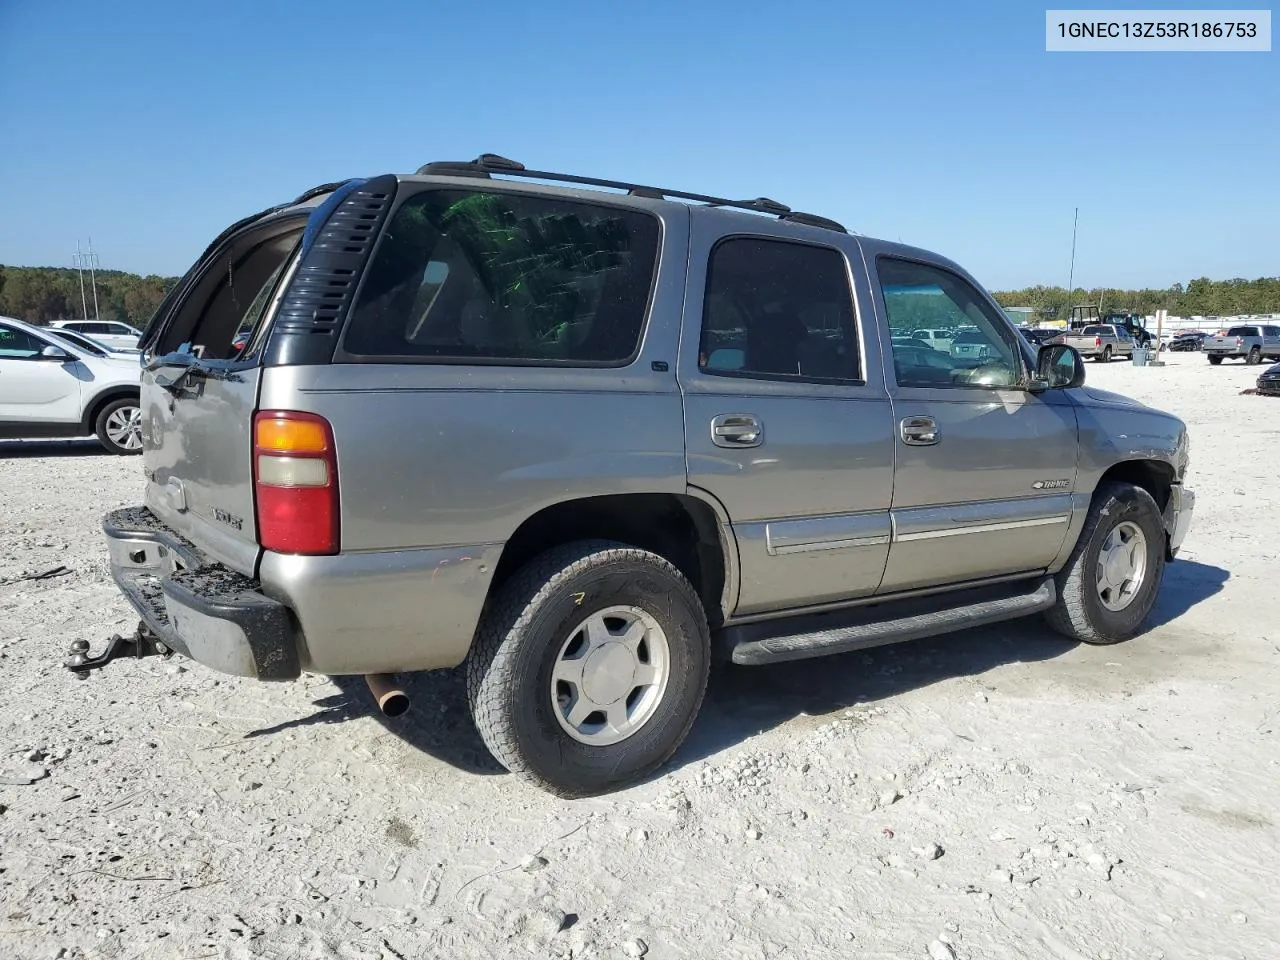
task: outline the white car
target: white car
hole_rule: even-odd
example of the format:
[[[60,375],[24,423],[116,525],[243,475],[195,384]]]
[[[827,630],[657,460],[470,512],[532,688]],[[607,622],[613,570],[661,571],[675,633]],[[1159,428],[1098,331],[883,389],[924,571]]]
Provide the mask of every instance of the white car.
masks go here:
[[[13,438],[96,436],[110,453],[133,454],[142,452],[141,410],[139,401],[141,372],[138,356],[126,354],[101,356],[57,336],[55,332],[6,317],[0,317],[0,437]]]
[[[142,332],[126,324],[112,321],[67,320],[50,323],[52,329],[63,329],[87,335],[105,346],[132,349],[137,349]]]
[[[137,348],[129,348],[107,345],[87,335],[64,328],[46,328],[45,332],[56,336],[59,341],[69,341],[72,345],[81,347],[96,356],[123,355],[128,355],[136,358],[141,351]]]

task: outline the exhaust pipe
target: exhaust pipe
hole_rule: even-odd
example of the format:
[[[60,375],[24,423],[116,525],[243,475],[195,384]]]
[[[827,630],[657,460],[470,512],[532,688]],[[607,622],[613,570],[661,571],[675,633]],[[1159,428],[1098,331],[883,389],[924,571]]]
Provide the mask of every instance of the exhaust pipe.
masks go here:
[[[408,711],[410,704],[410,699],[391,674],[367,674],[365,678],[368,686],[379,708],[384,715],[390,717],[400,717]]]

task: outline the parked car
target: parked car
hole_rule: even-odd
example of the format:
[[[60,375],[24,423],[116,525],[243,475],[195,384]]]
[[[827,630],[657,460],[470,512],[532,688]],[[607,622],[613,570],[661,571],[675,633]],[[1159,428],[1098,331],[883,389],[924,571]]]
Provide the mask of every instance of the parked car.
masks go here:
[[[140,370],[138,357],[92,351],[61,337],[58,331],[37,327],[12,318],[0,317],[0,436],[8,438],[74,437],[95,435],[108,451],[118,454],[141,454]]]
[[[1280,362],[1263,371],[1256,381],[1257,390],[1260,394],[1280,396]]]
[[[64,328],[47,328],[47,332],[61,341],[69,342],[97,356],[129,356],[133,358],[136,365],[136,359],[140,352],[136,347],[132,348],[115,347],[104,344],[89,336]]]
[[[672,755],[698,714],[713,654],[756,666],[847,651],[1040,612],[1064,635],[1089,643],[1119,643],[1138,632],[1191,521],[1187,430],[1178,418],[1084,384],[1084,362],[1068,347],[1029,348],[988,293],[956,263],[927,251],[847,233],[838,223],[766,200],[733,201],[657,188],[539,172],[491,155],[322,188],[236,224],[212,244],[161,305],[144,341],[145,502],[104,519],[112,574],[144,623],[98,656],[78,647],[69,667],[92,670],[125,653],[177,651],[223,672],[273,681],[318,674],[366,674],[385,711],[408,705],[390,673],[466,666],[469,705],[482,739],[506,768],[561,796],[593,794],[642,779]],[[964,357],[890,341],[889,329],[939,328],[957,315],[973,321]],[[248,347],[232,356],[232,339],[248,326]]]
[[[1215,335],[1204,340],[1202,347],[1212,365],[1220,365],[1224,359],[1242,359],[1247,365],[1256,365],[1267,359],[1280,360],[1280,325],[1250,324],[1229,327],[1224,334]]]
[[[1132,357],[1134,341],[1125,328],[1107,324],[1095,324],[1078,331],[1068,331],[1052,338],[1049,343],[1070,346],[1083,356],[1101,362],[1109,362],[1115,357]]]
[[[127,348],[137,348],[141,335],[140,331],[124,323],[109,321],[66,320],[50,323],[51,328],[62,329],[90,336],[99,342],[107,346]]]
[[[950,354],[956,360],[969,365],[979,365],[995,356],[994,347],[988,335],[979,329],[959,331],[951,345]]]
[[[919,329],[912,331],[911,336],[925,343],[933,349],[945,352],[950,352],[950,347],[955,335],[955,331],[948,329]]]
[[[1167,345],[1167,349],[1173,352],[1190,352],[1201,351],[1203,342],[1208,335],[1201,331],[1185,331],[1175,334]]]

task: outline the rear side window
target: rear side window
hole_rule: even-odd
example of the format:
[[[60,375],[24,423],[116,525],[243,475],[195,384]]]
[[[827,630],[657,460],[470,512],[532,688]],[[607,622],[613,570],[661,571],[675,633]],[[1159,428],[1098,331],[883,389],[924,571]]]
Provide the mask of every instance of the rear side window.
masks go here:
[[[393,215],[368,270],[343,345],[346,352],[357,356],[469,361],[620,365],[630,360],[638,350],[654,276],[660,236],[659,222],[649,214],[587,203],[508,194],[433,189],[407,199]]]
[[[1272,337],[1280,336],[1280,326],[1263,326],[1263,331],[1265,336]]]
[[[1228,329],[1227,336],[1259,336],[1258,328],[1251,326],[1238,326]]]
[[[835,249],[761,238],[740,237],[723,240],[715,246],[710,257],[704,303],[699,362],[701,370],[715,375],[828,382],[861,380],[854,320],[854,309],[845,257]]]

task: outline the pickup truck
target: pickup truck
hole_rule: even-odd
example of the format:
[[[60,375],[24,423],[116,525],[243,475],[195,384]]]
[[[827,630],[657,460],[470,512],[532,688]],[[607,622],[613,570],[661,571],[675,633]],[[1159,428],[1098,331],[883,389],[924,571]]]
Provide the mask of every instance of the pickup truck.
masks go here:
[[[1201,349],[1206,353],[1210,364],[1219,365],[1226,359],[1242,359],[1248,365],[1258,365],[1264,358],[1280,360],[1280,326],[1265,324],[1231,326],[1225,334],[1205,338]]]
[[[159,308],[143,339],[144,503],[108,514],[103,523],[113,578],[143,622],[97,656],[77,647],[66,666],[84,673],[121,656],[179,653],[225,673],[281,682],[309,673],[363,675],[384,714],[408,708],[396,673],[464,667],[470,710],[482,740],[506,769],[562,797],[601,793],[644,778],[669,758],[695,722],[714,656],[762,668],[1041,613],[1062,634],[1088,644],[1114,644],[1138,634],[1191,522],[1187,429],[1177,417],[1084,384],[1085,364],[1071,347],[1026,344],[993,298],[955,262],[928,251],[848,233],[838,222],[766,199],[740,200],[543,171],[490,155],[321,187],[234,225],[212,244]],[[968,328],[963,356],[901,341],[903,333]]]
[[[1070,346],[1083,356],[1099,362],[1110,362],[1115,356],[1132,357],[1134,342],[1128,331],[1121,327],[1105,324],[1095,324],[1078,331],[1069,331],[1048,341],[1051,344],[1060,344]]]

